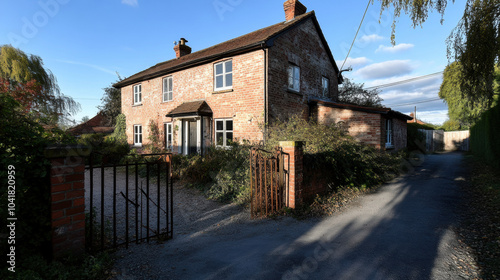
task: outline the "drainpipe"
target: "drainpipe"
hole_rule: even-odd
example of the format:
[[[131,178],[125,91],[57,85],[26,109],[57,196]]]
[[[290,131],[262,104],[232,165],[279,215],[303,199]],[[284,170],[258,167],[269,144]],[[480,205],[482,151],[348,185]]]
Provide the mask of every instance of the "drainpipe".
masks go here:
[[[265,144],[266,142],[267,127],[268,119],[268,114],[269,108],[268,99],[268,81],[267,83],[268,75],[268,50],[265,43],[262,43],[262,45],[264,56],[264,125],[263,140]]]

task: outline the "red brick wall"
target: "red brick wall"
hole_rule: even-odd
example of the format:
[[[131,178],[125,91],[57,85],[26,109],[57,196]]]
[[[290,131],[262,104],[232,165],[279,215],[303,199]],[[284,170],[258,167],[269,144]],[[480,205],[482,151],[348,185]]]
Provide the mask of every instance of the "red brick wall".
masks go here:
[[[164,116],[182,103],[202,99],[206,101],[213,111],[213,118],[232,118],[234,122],[234,137],[240,139],[246,139],[254,141],[262,140],[263,136],[258,123],[263,121],[264,107],[264,50],[259,50],[198,66],[146,81],[141,82],[142,88],[142,105],[133,106],[133,84],[121,89],[122,95],[122,113],[126,115],[126,133],[129,144],[133,144],[133,125],[142,124],[143,144],[147,144],[149,132],[148,126],[150,118],[158,122],[163,132],[163,123],[173,121]],[[233,90],[228,92],[214,92],[213,64],[228,59],[233,59]],[[163,77],[173,76],[173,101],[162,102],[162,85]],[[178,139],[175,129],[179,122],[174,122],[174,152],[177,151]],[[213,138],[213,128],[212,133],[209,137]]]
[[[342,122],[345,126],[349,134],[350,135],[362,143],[372,146],[379,149],[385,148],[385,119],[382,118],[380,114],[364,112],[318,105],[314,116],[319,123],[332,124]]]
[[[85,170],[84,159],[79,155],[84,149],[78,146],[73,147],[57,148],[50,148],[46,150],[46,154],[51,162],[50,180],[51,184],[51,212],[52,234],[52,249],[53,257],[57,259],[72,254],[76,255],[84,253],[85,247],[85,215],[84,184],[84,172]]]
[[[269,120],[280,117],[285,118],[292,114],[303,113],[306,118],[308,115],[308,101],[310,97],[321,97],[322,81],[322,75],[330,79],[330,95],[328,99],[333,101],[337,100],[338,94],[338,86],[337,75],[317,32],[312,19],[310,19],[280,37],[275,41],[275,45],[269,49]],[[300,67],[300,93],[295,93],[288,90],[288,79],[287,70],[290,62]]]

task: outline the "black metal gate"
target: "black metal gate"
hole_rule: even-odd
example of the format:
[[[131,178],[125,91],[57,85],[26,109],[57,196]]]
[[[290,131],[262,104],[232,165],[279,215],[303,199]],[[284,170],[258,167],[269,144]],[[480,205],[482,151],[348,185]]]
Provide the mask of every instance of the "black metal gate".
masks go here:
[[[172,154],[149,154],[140,156],[136,161],[123,164],[92,166],[92,156],[86,169],[85,181],[86,219],[86,242],[88,251],[93,252],[124,245],[128,248],[129,243],[149,242],[150,239],[167,240],[173,238],[173,192],[171,175],[172,171]]]
[[[251,214],[252,218],[259,216],[268,216],[279,211],[288,204],[286,200],[288,196],[288,173],[285,169],[285,157],[290,160],[289,155],[283,152],[280,148],[276,148],[275,152],[271,152],[254,147],[250,153],[251,185]]]

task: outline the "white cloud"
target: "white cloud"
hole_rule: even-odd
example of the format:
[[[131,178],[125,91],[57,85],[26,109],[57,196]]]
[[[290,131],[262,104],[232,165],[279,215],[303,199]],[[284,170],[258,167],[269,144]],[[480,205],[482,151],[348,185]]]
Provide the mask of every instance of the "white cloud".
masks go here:
[[[390,61],[387,61],[379,63],[372,64],[362,68],[356,71],[355,73],[364,79],[376,79],[387,78],[391,77],[402,76],[409,73],[413,71],[414,67],[410,60],[394,60]]]
[[[360,43],[369,43],[379,41],[384,39],[385,38],[377,34],[372,34],[370,35],[364,35],[359,39]]]
[[[126,5],[133,6],[138,6],[138,0],[122,0],[121,3]]]
[[[439,110],[419,111],[417,108],[417,119],[424,121],[424,122],[438,125],[442,125],[448,118],[448,110]],[[409,115],[410,113],[411,112],[406,113]]]
[[[414,47],[414,45],[413,44],[409,44],[403,43],[395,46],[390,46],[380,45],[376,51],[375,51],[376,53],[381,52],[387,52],[394,53],[403,51],[408,50]]]
[[[344,69],[350,66],[351,66],[354,68],[365,65],[371,61],[369,59],[365,57],[361,57],[355,58],[348,57],[344,65]],[[337,64],[340,68],[344,62],[345,61],[337,61]]]

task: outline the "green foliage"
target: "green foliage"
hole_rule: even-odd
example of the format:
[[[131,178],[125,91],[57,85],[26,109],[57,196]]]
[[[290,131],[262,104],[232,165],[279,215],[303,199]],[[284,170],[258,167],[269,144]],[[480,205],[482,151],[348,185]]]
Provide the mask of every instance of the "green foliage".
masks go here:
[[[113,132],[108,138],[113,141],[126,144],[127,143],[126,128],[126,116],[123,114],[119,114],[115,119],[115,128]]]
[[[92,165],[107,164],[116,164],[120,163],[125,156],[130,152],[130,148],[128,144],[114,137],[108,137],[104,134],[84,134],[78,139],[78,143],[87,146],[91,148],[91,152],[92,154],[91,159],[86,160],[92,160]]]
[[[324,125],[313,122],[309,122],[296,115],[285,121],[276,121],[268,130],[266,149],[270,150],[273,147],[277,146],[279,141],[305,141],[304,154],[305,181],[306,185],[314,176],[319,176],[330,185],[332,190],[348,187],[367,187],[376,185],[381,183],[399,172],[400,160],[399,155],[382,152],[370,147],[359,143],[346,134],[343,129],[334,125]]]
[[[18,88],[0,87],[0,146],[0,177],[2,189],[0,196],[0,205],[5,206],[0,208],[0,218],[5,222],[9,214],[7,210],[8,194],[7,190],[9,175],[14,176],[15,186],[15,200],[16,231],[17,259],[21,262],[31,255],[40,252],[47,252],[50,238],[50,182],[47,175],[50,165],[44,154],[45,148],[50,144],[65,143],[72,138],[59,130],[44,130],[43,126],[29,117],[22,106],[13,98],[23,87],[22,83]],[[1,242],[0,251],[6,252],[7,242]],[[0,232],[3,236],[7,234],[7,227],[1,227]],[[8,174],[8,170],[15,171],[15,174]]]
[[[105,93],[101,99],[101,106],[98,106],[98,109],[112,122],[109,124],[116,124],[117,118],[121,113],[121,90],[114,87],[111,85],[103,89]],[[123,79],[118,75],[118,82]]]
[[[149,152],[152,153],[160,153],[164,151],[162,135],[160,132],[159,126],[158,126],[157,122],[151,119],[149,122],[148,129],[149,127],[149,133],[148,137],[149,143],[146,147]]]
[[[468,129],[481,115],[481,114],[490,108],[492,103],[493,99],[485,96],[475,98],[474,100],[463,91],[460,85],[464,78],[463,69],[462,65],[458,62],[454,62],[446,67],[443,76],[443,82],[440,88],[439,97],[445,100],[448,106],[449,116],[450,122],[446,126],[455,128],[453,130]]]
[[[456,131],[461,130],[462,126],[459,120],[454,120],[448,119],[450,120],[445,121],[441,127],[440,128],[445,131]]]
[[[353,82],[349,79],[344,77],[344,81],[342,85],[339,89],[339,94],[338,99],[340,102],[370,107],[382,107],[381,103],[383,100],[379,95],[379,91],[375,89],[371,90],[367,90],[363,88],[365,84],[357,84]]]
[[[60,261],[48,261],[40,255],[33,255],[28,257],[16,267],[16,273],[6,272],[5,268],[0,274],[0,278],[5,279],[18,279],[43,280],[47,279],[60,280],[76,280],[74,279],[91,280],[108,279],[110,275],[110,268],[112,267],[113,261],[111,257],[108,253],[102,253],[95,256],[87,255],[77,258],[73,257],[69,257]]]
[[[182,158],[174,157],[173,165],[175,170],[181,172],[183,181],[202,190],[209,198],[224,202],[236,202],[242,204],[248,203],[250,198],[249,185],[249,153],[250,147],[247,143],[243,144],[234,143],[227,149],[211,148],[204,157],[197,155]]]
[[[33,101],[31,111],[38,116],[42,116],[47,121],[54,124],[64,117],[76,112],[80,109],[80,105],[70,97],[61,93],[55,76],[49,70],[44,68],[42,59],[38,56],[34,55],[27,55],[22,51],[9,45],[2,45],[0,48],[0,78],[6,79],[15,84],[26,84],[33,80],[41,87],[37,94],[31,93],[29,97]]]
[[[484,159],[494,164],[499,165],[500,159],[500,105],[496,105],[496,106],[484,113],[481,118],[471,129],[470,143],[472,152],[476,157]]]
[[[410,151],[420,151],[425,153],[426,151],[425,140],[425,135],[423,132],[419,131],[420,129],[429,130],[434,130],[433,126],[419,124],[417,123],[408,123],[407,126],[407,150]]]
[[[491,100],[493,95],[492,88],[492,79],[495,63],[498,63],[500,55],[500,14],[500,6],[497,0],[468,0],[462,18],[447,40],[448,50],[448,59],[458,61],[463,65],[462,71],[463,75],[463,79],[458,81],[461,89],[472,103],[477,103],[481,104],[485,100]],[[436,11],[443,15],[448,2],[447,0],[420,1],[408,0],[379,0],[381,3],[381,13],[385,10],[394,10],[394,16],[391,39],[393,44],[395,44],[395,33],[396,23],[402,12],[409,15],[414,27],[420,26],[427,20],[429,12]]]

